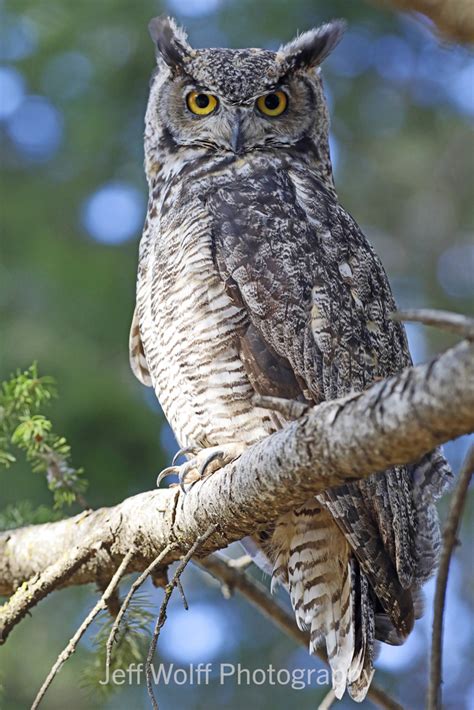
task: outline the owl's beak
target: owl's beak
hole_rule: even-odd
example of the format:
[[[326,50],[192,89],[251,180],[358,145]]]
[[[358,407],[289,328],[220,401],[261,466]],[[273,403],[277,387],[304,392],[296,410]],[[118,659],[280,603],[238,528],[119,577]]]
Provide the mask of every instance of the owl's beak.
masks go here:
[[[237,154],[241,153],[243,148],[244,143],[243,120],[243,115],[241,111],[237,110],[233,126],[232,131],[230,142],[231,147],[233,152]]]

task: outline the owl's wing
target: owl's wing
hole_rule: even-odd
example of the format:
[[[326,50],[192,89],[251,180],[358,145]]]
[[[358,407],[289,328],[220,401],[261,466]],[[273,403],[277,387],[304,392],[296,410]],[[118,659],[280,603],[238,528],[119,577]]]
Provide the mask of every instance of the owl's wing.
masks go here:
[[[145,355],[141,338],[137,309],[135,308],[133,315],[129,339],[129,356],[131,369],[139,381],[146,386],[152,387],[152,381]]]
[[[339,205],[333,193],[309,173],[290,168],[287,172],[270,171],[224,186],[207,198],[213,221],[213,240],[215,260],[230,297],[247,311],[248,326],[241,336],[241,349],[248,374],[257,392],[288,397],[287,386],[279,387],[279,372],[293,373],[293,391],[308,400],[318,402],[361,390],[378,378],[387,377],[410,363],[404,330],[388,316],[396,307],[383,268],[355,222]],[[403,588],[410,586],[414,543],[413,516],[409,472],[405,469],[393,469],[378,477],[334,489],[321,497],[348,540],[380,601],[396,628],[405,637],[413,622],[411,594]],[[264,387],[265,353],[279,363],[271,378],[271,392]],[[392,632],[382,630],[379,635],[387,638]]]
[[[307,399],[316,402],[361,390],[375,380],[397,372],[410,362],[403,328],[388,318],[395,306],[385,273],[377,257],[352,218],[341,208],[334,195],[314,176],[291,169],[286,171],[269,171],[222,187],[208,197],[208,206],[213,216],[213,242],[216,263],[231,299],[243,306],[248,314],[252,337],[257,338],[290,369]]]

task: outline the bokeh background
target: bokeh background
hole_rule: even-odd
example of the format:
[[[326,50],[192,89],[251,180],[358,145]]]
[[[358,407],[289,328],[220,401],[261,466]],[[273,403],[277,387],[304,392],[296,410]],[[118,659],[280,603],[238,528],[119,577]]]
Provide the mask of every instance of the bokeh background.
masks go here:
[[[1,377],[37,359],[41,372],[56,377],[61,395],[49,411],[57,429],[71,441],[75,466],[84,466],[90,484],[87,496],[92,506],[109,505],[154,486],[155,476],[175,452],[175,442],[151,391],[141,386],[129,371],[127,341],[134,300],[137,249],[146,203],[146,186],[142,169],[142,124],[154,54],[146,27],[150,17],[168,11],[186,25],[195,46],[265,46],[273,49],[300,31],[335,17],[346,17],[350,26],[344,40],[323,67],[332,118],[332,154],[340,199],[363,227],[382,258],[401,306],[430,306],[472,312],[474,267],[472,122],[474,115],[474,61],[466,48],[443,45],[421,21],[364,2],[335,0],[167,0],[107,0],[66,3],[62,0],[13,0],[1,3],[0,116],[3,162],[1,193],[2,255],[0,265]],[[159,646],[159,659],[182,667],[192,662],[239,663],[248,668],[296,668],[319,666],[237,596],[226,601],[215,583],[192,567],[183,577],[191,610],[186,612],[175,598]],[[27,707],[52,664],[95,599],[92,587],[58,592],[44,602],[17,628],[0,652],[3,709],[18,710]],[[461,537],[466,542],[457,552],[450,576],[445,635],[445,708],[474,708],[469,637],[472,626],[472,562],[468,543],[473,510],[465,515]],[[159,688],[160,708],[285,708],[293,702],[303,709],[315,708],[327,688],[220,685],[215,677],[209,686],[168,686]],[[409,709],[424,707],[433,584],[427,584],[427,613],[403,648],[383,648],[377,663],[379,683],[396,694]],[[95,652],[91,633],[53,683],[43,707],[82,709],[148,707],[144,685],[120,689],[111,699],[100,698],[94,688],[84,688],[83,675]],[[29,499],[35,506],[51,502],[43,476],[34,474],[21,461],[8,472],[0,472],[0,511],[10,503]],[[452,342],[444,333],[411,325],[408,332],[415,362],[423,361]],[[447,455],[456,471],[469,441],[465,437],[446,446]],[[147,604],[156,612],[162,593],[147,586]],[[347,698],[336,707],[354,706]]]

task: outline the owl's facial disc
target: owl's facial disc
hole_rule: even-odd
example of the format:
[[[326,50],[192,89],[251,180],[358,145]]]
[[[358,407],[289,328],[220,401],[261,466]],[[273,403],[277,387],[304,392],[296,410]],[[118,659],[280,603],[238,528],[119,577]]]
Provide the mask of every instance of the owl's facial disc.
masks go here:
[[[270,82],[263,77],[250,92],[242,91],[241,96],[236,90],[231,94],[216,82],[204,84],[201,75],[195,78],[189,75],[175,77],[162,83],[154,97],[155,115],[159,123],[176,147],[203,149],[240,154],[291,145],[301,139],[312,127],[316,113],[319,97],[311,82],[299,76],[287,76],[284,81]],[[319,82],[316,76],[313,81]]]
[[[229,150],[238,154],[253,146],[247,144],[248,133],[251,122],[263,117],[277,119],[287,110],[289,102],[288,94],[281,90],[272,91],[260,96],[252,102],[235,106],[227,105],[224,99],[222,111],[225,114],[217,124],[219,130],[215,131],[215,135],[222,139],[219,143],[219,147],[224,150]],[[202,90],[192,90],[186,94],[185,101],[186,109],[192,114],[194,121],[196,117],[203,119],[208,117],[220,110],[220,101],[217,95]]]

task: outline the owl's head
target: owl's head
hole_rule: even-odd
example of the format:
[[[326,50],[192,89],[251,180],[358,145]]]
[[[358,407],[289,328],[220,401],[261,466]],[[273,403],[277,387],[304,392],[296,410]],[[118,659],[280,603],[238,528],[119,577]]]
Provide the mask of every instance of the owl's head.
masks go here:
[[[319,74],[320,64],[339,42],[345,27],[343,21],[335,21],[304,33],[275,52],[261,49],[194,49],[189,44],[185,33],[171,18],[162,17],[151,20],[149,29],[156,47],[157,67],[152,78],[146,123],[147,148],[159,159],[159,153],[174,154],[192,149],[240,154],[251,151],[290,146],[302,141],[317,143],[327,138],[328,124],[326,106]]]

